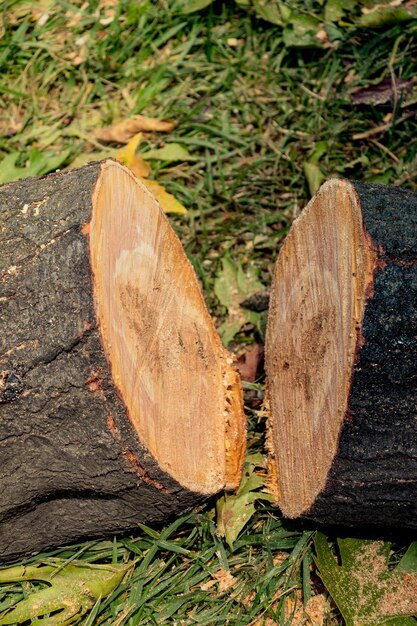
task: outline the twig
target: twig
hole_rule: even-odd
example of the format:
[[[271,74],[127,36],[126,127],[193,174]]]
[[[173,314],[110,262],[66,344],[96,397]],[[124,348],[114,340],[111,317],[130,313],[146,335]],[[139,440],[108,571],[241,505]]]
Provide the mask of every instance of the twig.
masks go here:
[[[380,125],[369,130],[361,133],[357,133],[352,136],[352,140],[366,139],[375,135],[379,134],[384,133],[390,129],[393,125],[393,121]],[[396,120],[396,124],[399,124],[415,115],[414,110],[405,114]]]
[[[370,141],[375,145],[391,158],[395,163],[399,163],[400,161],[397,156],[381,143],[375,139],[374,139]]]

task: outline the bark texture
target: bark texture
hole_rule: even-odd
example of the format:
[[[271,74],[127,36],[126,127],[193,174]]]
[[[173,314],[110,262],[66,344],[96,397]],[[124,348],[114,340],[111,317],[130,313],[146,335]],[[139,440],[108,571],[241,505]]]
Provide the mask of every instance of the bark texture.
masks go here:
[[[81,169],[7,184],[0,188],[0,538],[0,559],[4,561],[81,539],[134,530],[138,522],[153,524],[191,508],[207,497],[184,488],[162,470],[138,438],[129,421],[126,408],[115,387],[103,347],[94,309],[88,239],[93,190],[100,173],[100,164],[94,163]]]
[[[320,522],[351,525],[373,525],[417,528],[417,193],[401,189],[354,182],[354,187],[359,197],[366,231],[369,235],[376,255],[373,288],[369,291],[352,379],[348,408],[340,435],[338,452],[329,473],[326,486],[305,516]]]

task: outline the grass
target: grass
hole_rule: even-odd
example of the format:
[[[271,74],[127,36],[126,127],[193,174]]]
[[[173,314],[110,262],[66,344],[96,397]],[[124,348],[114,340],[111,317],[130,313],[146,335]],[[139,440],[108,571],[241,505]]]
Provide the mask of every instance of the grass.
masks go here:
[[[396,103],[353,105],[352,93],[393,76],[408,81],[417,71],[416,21],[378,31],[360,31],[348,25],[337,48],[305,49],[285,47],[281,29],[260,20],[229,2],[217,2],[205,11],[184,16],[179,2],[126,0],[46,1],[30,2],[7,0],[0,5],[0,155],[19,153],[18,165],[24,166],[39,153],[46,161],[63,154],[66,167],[82,154],[100,154],[103,149],[94,138],[94,130],[137,112],[178,122],[168,141],[184,144],[196,159],[189,164],[153,162],[154,175],[189,209],[188,216],[172,220],[202,283],[211,314],[221,321],[226,313],[214,295],[214,282],[221,270],[221,259],[227,254],[244,267],[255,267],[264,286],[268,286],[278,249],[292,221],[310,198],[305,166],[319,146],[322,155],[316,164],[323,176],[340,176],[416,188],[417,154],[414,87]],[[127,625],[152,624],[290,624],[293,605],[286,598],[302,598],[323,591],[310,563],[311,532],[297,530],[281,520],[276,509],[261,505],[231,549],[216,532],[213,502],[202,511],[186,515],[163,529],[140,528],[132,538],[91,543],[33,557],[30,562],[46,562],[51,556],[93,563],[138,561],[129,578],[109,598],[99,601],[90,617],[83,617],[79,623]],[[261,412],[248,396],[251,449],[263,450],[263,428]],[[0,588],[0,610],[26,596],[34,585],[17,583]],[[247,324],[231,346],[238,353],[248,342],[263,340],[262,331]],[[342,624],[336,610],[329,606],[325,624]],[[144,149],[160,147],[164,140],[155,135],[147,137]],[[386,131],[373,134],[369,132],[387,122]]]

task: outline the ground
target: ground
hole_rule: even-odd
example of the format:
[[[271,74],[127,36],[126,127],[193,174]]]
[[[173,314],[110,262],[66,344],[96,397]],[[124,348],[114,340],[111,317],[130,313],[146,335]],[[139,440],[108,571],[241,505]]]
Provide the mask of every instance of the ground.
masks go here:
[[[208,306],[230,348],[239,356],[264,339],[263,315],[245,320],[235,336],[228,325],[237,305],[222,298],[222,284],[233,283],[239,271],[246,275],[239,298],[251,295],[251,286],[268,287],[277,253],[292,222],[325,177],[340,176],[413,188],[417,187],[416,85],[417,22],[375,24],[377,28],[360,27],[363,3],[350,0],[351,13],[340,12],[340,2],[327,2],[339,11],[335,19],[323,12],[324,1],[286,2],[311,20],[308,29],[295,20],[284,27],[264,20],[244,2],[218,2],[192,13],[185,13],[183,1],[97,0],[39,0],[35,2],[7,0],[0,6],[0,168],[0,181],[35,175],[116,154],[121,145],[100,143],[96,135],[98,129],[136,114],[171,120],[177,125],[169,134],[146,133],[138,152],[162,147],[165,143],[178,143],[189,151],[188,160],[151,159],[152,176],[184,205],[189,213],[170,217],[201,282]],[[311,554],[313,531],[283,522],[275,508],[259,500],[256,510],[231,547],[218,531],[215,502],[160,529],[141,528],[132,538],[92,542],[32,558],[32,565],[54,557],[92,563],[137,561],[123,583],[107,598],[100,599],[77,622],[87,625],[206,624],[344,624],[316,573]],[[262,378],[246,384],[250,452],[263,452]],[[35,584],[17,582],[0,587],[0,611],[29,595]],[[299,609],[304,600],[310,619]]]

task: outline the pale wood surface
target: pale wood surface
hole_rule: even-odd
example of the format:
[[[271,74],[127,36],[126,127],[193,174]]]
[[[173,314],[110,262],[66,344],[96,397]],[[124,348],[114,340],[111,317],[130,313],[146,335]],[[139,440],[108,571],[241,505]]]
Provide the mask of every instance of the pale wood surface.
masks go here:
[[[266,343],[266,358],[271,416],[269,442],[276,474],[274,487],[279,506],[287,517],[296,517],[307,510],[324,487],[333,460],[337,451],[340,429],[347,410],[352,368],[360,341],[366,291],[371,283],[375,258],[363,227],[360,206],[352,185],[348,181],[330,180],[323,186],[296,221],[285,241],[278,259],[272,287]]]

